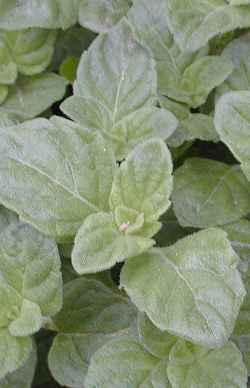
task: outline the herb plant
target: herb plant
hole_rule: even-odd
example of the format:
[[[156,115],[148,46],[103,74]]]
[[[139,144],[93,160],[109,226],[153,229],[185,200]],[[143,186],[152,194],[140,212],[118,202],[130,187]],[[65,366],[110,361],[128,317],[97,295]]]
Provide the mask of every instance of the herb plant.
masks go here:
[[[0,0],[0,388],[34,388],[63,386],[72,388],[247,388],[250,363],[250,2],[246,0],[132,0]]]

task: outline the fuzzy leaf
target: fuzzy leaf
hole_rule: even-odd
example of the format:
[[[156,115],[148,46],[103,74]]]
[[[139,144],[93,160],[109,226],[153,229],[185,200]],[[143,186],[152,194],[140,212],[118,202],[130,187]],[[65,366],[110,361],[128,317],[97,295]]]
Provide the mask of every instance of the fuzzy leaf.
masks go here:
[[[124,16],[125,16],[131,4],[130,0],[80,0],[79,17],[79,23],[83,26],[87,28],[96,32],[106,32],[114,25]]]
[[[44,119],[38,119],[10,128],[0,128],[1,143],[0,148],[0,158],[1,162],[0,171],[0,197],[2,202],[19,213],[22,218],[35,225],[39,229],[61,241],[72,240],[76,232],[85,218],[89,214],[107,209],[115,165],[113,155],[101,137],[84,130],[66,119],[53,118],[49,121]]]
[[[242,260],[242,269],[247,268],[250,264],[250,221],[246,219],[242,219],[231,224],[225,225],[222,227],[227,233],[229,240],[230,240],[234,250]]]
[[[158,77],[158,88],[161,94],[166,95],[172,99],[188,104],[189,106],[196,107],[204,103],[211,90],[224,81],[232,71],[232,66],[231,61],[217,56],[207,56],[207,49],[205,48],[197,53],[191,54],[183,53],[175,43],[166,22],[167,18],[167,0],[156,0],[150,3],[146,0],[136,0],[129,13],[129,20],[133,28],[138,39],[147,47],[149,47],[156,61]]]
[[[200,228],[222,225],[238,220],[247,215],[250,210],[250,186],[244,175],[241,171],[238,165],[229,165],[212,160],[199,158],[191,158],[186,161],[183,166],[176,171],[174,178],[174,185],[173,198],[174,210],[179,222],[183,226],[188,226]]]
[[[223,388],[247,388],[247,371],[242,359],[241,353],[233,343],[229,342],[221,348],[212,350],[208,350],[183,341],[179,341],[173,348],[170,354],[170,359],[167,370],[169,379],[171,383],[172,388],[209,388],[214,385]]]
[[[229,148],[237,159],[240,161],[242,169],[248,180],[250,180],[250,117],[249,113],[250,99],[250,92],[246,91],[242,91],[240,92],[233,92],[223,95],[219,100],[216,106],[215,117],[215,126],[220,138]]]
[[[229,5],[228,1],[220,0],[168,0],[167,4],[168,10],[168,23],[172,33],[174,34],[174,37],[182,50],[193,52],[206,45],[209,40],[217,35],[219,35],[238,28],[250,27],[250,6],[237,6]]]
[[[61,77],[53,73],[44,73],[41,75],[30,77],[23,77],[18,80],[16,84],[10,87],[7,99],[5,101],[0,107],[0,112],[9,114],[22,121],[24,121],[35,117],[43,112],[55,102],[61,99],[65,94],[67,82]]]
[[[237,316],[245,295],[244,287],[237,269],[239,258],[232,249],[230,243],[226,238],[226,233],[218,229],[208,229],[183,238],[171,247],[158,249],[153,249],[149,252],[126,262],[121,274],[121,285],[126,291],[139,310],[146,312],[149,317],[156,326],[161,329],[206,347],[222,346],[232,333]]]
[[[140,342],[136,339],[132,337],[125,337],[112,340],[99,349],[92,358],[85,382],[85,387],[90,388],[94,387],[99,388],[109,388],[112,380],[112,388],[136,388],[140,386],[146,388],[156,388],[160,387],[171,388],[170,384],[166,375],[167,360],[162,361],[155,357],[145,350]]]
[[[0,379],[2,379],[8,374],[15,371],[24,365],[31,353],[32,349],[32,342],[30,337],[14,337],[10,335],[7,329],[0,328]]]

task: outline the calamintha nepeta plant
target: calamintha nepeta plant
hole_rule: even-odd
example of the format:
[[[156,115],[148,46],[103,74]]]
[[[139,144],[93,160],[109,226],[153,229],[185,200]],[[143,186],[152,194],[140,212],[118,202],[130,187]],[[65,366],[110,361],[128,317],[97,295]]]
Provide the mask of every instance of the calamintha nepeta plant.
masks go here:
[[[79,388],[246,388],[250,371],[250,64],[250,2],[246,0],[153,0],[44,0],[0,0],[0,388],[63,387]]]

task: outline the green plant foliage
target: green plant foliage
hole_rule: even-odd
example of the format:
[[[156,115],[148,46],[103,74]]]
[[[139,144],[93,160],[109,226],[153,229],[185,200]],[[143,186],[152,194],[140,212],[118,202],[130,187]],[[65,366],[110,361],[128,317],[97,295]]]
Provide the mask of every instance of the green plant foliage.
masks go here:
[[[248,388],[250,380],[250,0],[0,0],[0,388],[163,388]]]

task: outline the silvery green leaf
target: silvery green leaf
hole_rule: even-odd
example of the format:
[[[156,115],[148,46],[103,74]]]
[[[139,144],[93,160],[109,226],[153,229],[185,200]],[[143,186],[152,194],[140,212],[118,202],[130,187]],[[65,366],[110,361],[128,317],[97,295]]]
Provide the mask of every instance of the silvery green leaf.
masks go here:
[[[131,0],[80,0],[79,15],[79,23],[83,26],[87,28],[96,32],[106,32],[122,18],[122,17],[126,15],[131,4]]]
[[[0,234],[12,223],[16,223],[18,219],[17,215],[13,212],[7,209],[2,206],[0,206]]]
[[[99,135],[92,134],[69,121],[61,118],[54,118],[49,121],[45,119],[36,119],[17,126],[6,128],[0,128],[0,158],[1,162],[0,173],[0,196],[1,202],[18,213],[24,219],[45,233],[54,237],[60,242],[72,241],[76,232],[86,217],[94,212],[104,211],[108,210],[108,200],[110,193],[115,165],[113,154]]]
[[[62,110],[73,120],[93,130],[101,131],[102,135],[111,145],[115,153],[117,160],[123,160],[127,155],[135,146],[148,138],[155,137],[159,137],[165,140],[170,137],[178,125],[178,122],[173,114],[166,109],[161,109],[154,107],[147,107],[136,110],[119,121],[113,126],[109,126],[109,116],[102,106],[94,103],[92,99],[83,98],[75,95],[67,99],[61,106]]]
[[[216,95],[217,98],[227,92],[233,91],[250,90],[250,64],[249,66],[250,58],[250,34],[245,34],[239,38],[232,41],[225,48],[222,53],[222,57],[233,62],[234,69],[231,75],[217,88]]]
[[[219,137],[215,129],[213,117],[206,114],[198,113],[191,113],[187,106],[173,101],[165,97],[161,97],[159,101],[162,107],[173,113],[179,121],[179,125],[173,134],[167,140],[167,144],[171,147],[178,147],[182,145],[185,141],[191,141],[197,139],[205,141],[219,142]]]
[[[7,329],[1,327],[0,332],[0,379],[2,379],[8,375],[8,374],[13,372],[17,370],[25,364],[30,355],[32,351],[32,341],[30,337],[14,337],[10,335]]]
[[[21,77],[14,85],[9,87],[9,91],[8,96],[0,107],[0,114],[8,114],[22,121],[24,121],[35,117],[43,112],[55,102],[61,99],[65,94],[67,82],[63,77],[61,77],[54,73],[44,73],[40,75],[29,77]]]
[[[212,386],[217,386],[221,388],[247,388],[247,371],[242,359],[242,355],[236,346],[231,342],[229,342],[222,347],[217,349],[209,350],[185,342],[180,340],[173,348],[170,353],[169,362],[167,369],[167,372],[172,388],[209,388]]]
[[[0,317],[0,327],[4,328],[8,327],[11,335],[16,336],[27,336],[39,330],[42,325],[42,316],[51,316],[58,312],[61,307],[62,301],[62,282],[60,268],[60,261],[56,244],[52,241],[45,237],[28,225],[18,222],[12,222],[0,235],[0,276],[1,280],[0,293],[1,306]]]
[[[12,126],[16,124],[18,124],[18,120],[11,114],[5,113],[6,112],[1,112],[1,106],[0,108],[0,127],[7,127]]]
[[[116,223],[112,214],[106,213],[96,213],[87,217],[77,233],[74,246],[72,253],[72,264],[75,270],[80,274],[85,274],[99,272],[113,267],[116,263],[121,262],[129,258],[137,255],[146,251],[154,245],[154,240],[139,235],[126,233],[126,230],[122,231]]]
[[[202,158],[192,158],[185,161],[184,165],[175,171],[174,181],[173,200],[174,210],[179,222],[183,226],[188,226],[200,228],[222,225],[236,221],[248,214],[250,210],[250,185],[238,165],[229,165],[213,160]]]
[[[232,71],[232,62],[218,56],[207,56],[207,48],[193,54],[185,53],[180,50],[174,41],[172,34],[170,33],[167,21],[167,0],[156,0],[150,3],[146,0],[136,0],[129,12],[128,17],[136,36],[144,45],[150,49],[156,61],[158,77],[158,88],[161,94],[166,95],[173,99],[187,104],[192,107],[197,107],[203,104],[211,90],[224,81]]]
[[[6,3],[6,0],[0,0],[0,7],[1,11],[0,20],[0,28],[11,30],[21,30],[29,27],[56,28],[61,28],[65,29],[76,23],[78,18],[78,10],[79,0],[71,0],[70,2],[67,0],[43,0],[42,2],[39,0],[21,0],[21,4],[19,0],[11,0]]]
[[[147,315],[143,313],[139,313],[138,318],[138,326],[139,338],[144,346],[150,353],[156,357],[160,358],[164,358],[168,356],[171,348],[177,342],[177,338],[171,335],[165,331],[160,330],[155,326],[153,324],[147,316]]]
[[[206,45],[209,40],[217,35],[219,35],[233,30],[239,28],[245,28],[250,26],[250,6],[234,6],[223,0],[192,0],[191,2],[188,0],[170,0],[167,2],[168,12],[168,24],[171,31],[174,35],[176,41],[182,50],[193,52]]]
[[[224,225],[222,228],[226,231],[229,239],[230,240],[234,250],[235,250],[238,255],[242,260],[242,269],[244,272],[244,268],[248,268],[250,264],[250,221],[246,219],[242,219],[231,224]]]
[[[86,388],[110,388],[110,382],[112,382],[112,388],[135,388],[139,387],[148,388],[156,388],[160,387],[169,388],[171,387],[166,374],[167,360],[161,360],[155,357],[147,351],[137,339],[129,336],[121,338],[117,338],[108,342],[93,355],[86,378],[85,383]]]
[[[110,206],[113,212],[117,214],[116,212],[121,206],[126,209],[134,210],[138,215],[143,215],[143,221],[141,226],[138,230],[143,237],[151,237],[157,232],[151,230],[153,225],[157,222],[158,218],[167,210],[170,204],[169,198],[172,190],[172,161],[168,149],[162,140],[156,138],[147,140],[139,145],[129,154],[127,158],[116,172],[110,197]],[[128,217],[128,220],[124,219],[122,223],[128,223],[128,230],[135,223],[135,219]],[[115,219],[119,220],[119,216]],[[117,225],[120,227],[123,225]]]
[[[3,36],[11,58],[16,67],[18,72],[25,75],[33,75],[38,74],[45,70],[50,63],[53,54],[56,37],[56,31],[48,30],[37,28],[31,28],[19,31],[6,31]]]
[[[169,247],[158,249],[151,249],[151,251],[126,262],[121,275],[121,284],[140,311],[144,311],[158,328],[165,330],[174,335],[182,337],[197,344],[210,348],[224,345],[232,333],[237,316],[245,295],[245,290],[237,267],[239,259],[231,247],[224,231],[217,229],[208,229],[186,237]]]
[[[94,279],[89,279],[85,276],[64,284],[64,302],[62,310],[53,318],[53,320],[59,332],[63,333],[94,334],[108,334],[128,329],[135,318],[135,308],[123,294],[115,291],[102,283]]]
[[[92,355],[112,337],[104,334],[94,334],[90,335],[86,334],[60,334],[55,337],[52,346],[50,350],[48,360],[50,371],[54,378],[60,385],[75,388],[84,388],[84,381]]]
[[[33,349],[28,359],[20,368],[13,372],[8,374],[1,380],[0,381],[0,388],[31,388],[32,383],[35,371],[37,359],[36,351],[33,345]]]
[[[237,159],[240,161],[242,169],[248,180],[250,180],[250,149],[249,145],[250,133],[250,123],[249,125],[250,117],[249,113],[250,99],[250,92],[246,91],[242,91],[238,92],[233,92],[227,93],[220,98],[216,106],[215,117],[215,126],[220,138],[229,148]]]

